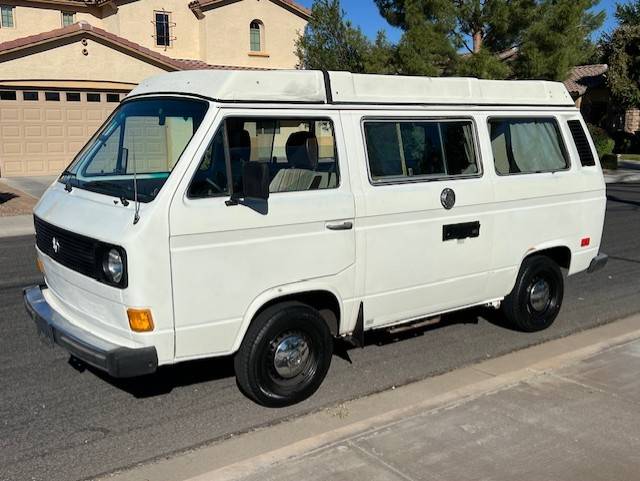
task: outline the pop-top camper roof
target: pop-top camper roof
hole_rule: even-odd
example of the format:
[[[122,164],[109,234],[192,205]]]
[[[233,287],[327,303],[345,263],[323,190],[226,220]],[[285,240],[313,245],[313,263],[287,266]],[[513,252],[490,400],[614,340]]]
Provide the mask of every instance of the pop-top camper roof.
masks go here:
[[[247,70],[200,70],[173,72],[152,77],[143,81],[131,92],[131,96],[159,93],[191,94],[222,102],[269,102],[336,104],[393,104],[480,105],[574,106],[574,101],[562,83],[545,81],[513,81],[447,77],[438,78],[359,74],[300,70],[275,70],[269,71]]]

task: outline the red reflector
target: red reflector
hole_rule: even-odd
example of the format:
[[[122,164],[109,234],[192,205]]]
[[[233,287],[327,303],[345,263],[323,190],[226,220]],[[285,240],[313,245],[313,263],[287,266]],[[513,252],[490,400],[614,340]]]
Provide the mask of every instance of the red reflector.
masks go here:
[[[590,245],[590,239],[588,236],[587,238],[583,238],[581,241],[581,247],[586,247]]]

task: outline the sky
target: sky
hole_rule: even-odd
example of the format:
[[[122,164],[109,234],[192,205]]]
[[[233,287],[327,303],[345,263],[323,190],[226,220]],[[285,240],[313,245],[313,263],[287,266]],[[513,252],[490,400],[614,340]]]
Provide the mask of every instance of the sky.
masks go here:
[[[386,22],[380,15],[378,10],[373,0],[341,0],[342,6],[346,13],[347,17],[354,25],[359,26],[368,37],[374,39],[378,30],[383,29],[387,32],[387,36],[391,41],[396,42],[399,40],[401,34],[400,30],[390,26]],[[601,0],[595,11],[603,10],[607,13],[607,18],[602,29],[594,34],[594,39],[599,38],[601,32],[606,32],[611,30],[615,25],[614,13],[616,0]],[[313,0],[297,0],[297,2],[309,8],[313,5]]]

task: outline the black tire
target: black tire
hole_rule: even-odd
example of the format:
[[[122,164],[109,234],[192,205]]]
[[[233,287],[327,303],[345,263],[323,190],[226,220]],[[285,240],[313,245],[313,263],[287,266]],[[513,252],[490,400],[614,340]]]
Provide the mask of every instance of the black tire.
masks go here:
[[[261,405],[269,407],[282,407],[298,403],[311,396],[318,388],[324,379],[330,366],[333,352],[333,338],[326,323],[316,309],[299,302],[285,302],[267,308],[253,320],[234,359],[234,364],[237,382],[243,393]]]
[[[514,328],[526,332],[534,332],[544,330],[553,324],[560,310],[564,292],[564,283],[562,273],[557,263],[548,257],[540,255],[534,255],[525,259],[522,264],[514,288],[505,299],[502,305],[504,315]]]

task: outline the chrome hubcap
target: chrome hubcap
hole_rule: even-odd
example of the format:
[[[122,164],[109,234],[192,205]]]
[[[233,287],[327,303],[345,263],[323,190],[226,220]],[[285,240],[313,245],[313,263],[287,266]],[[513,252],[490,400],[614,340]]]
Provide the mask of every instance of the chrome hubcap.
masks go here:
[[[289,379],[298,375],[303,371],[307,364],[309,357],[309,347],[307,342],[304,337],[298,334],[290,334],[280,340],[275,351],[274,360],[274,366],[278,375],[284,378]]]
[[[529,302],[531,306],[535,311],[540,312],[544,311],[547,307],[550,301],[551,295],[551,291],[549,283],[543,279],[539,279],[531,286],[530,291],[529,298]]]

